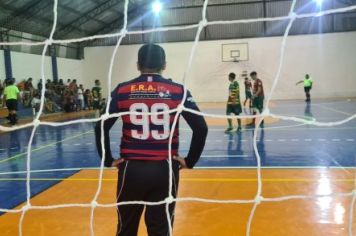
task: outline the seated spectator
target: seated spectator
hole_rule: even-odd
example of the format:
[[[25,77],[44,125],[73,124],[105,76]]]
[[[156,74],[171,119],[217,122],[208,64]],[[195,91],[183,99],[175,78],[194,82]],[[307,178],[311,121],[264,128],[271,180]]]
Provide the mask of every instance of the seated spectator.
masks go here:
[[[36,93],[33,98],[31,102],[31,103],[32,108],[33,112],[34,117],[39,111],[41,102],[39,93]]]
[[[75,111],[76,107],[75,103],[74,96],[73,92],[68,90],[64,97],[65,101],[64,106],[64,110],[67,112],[71,112]]]

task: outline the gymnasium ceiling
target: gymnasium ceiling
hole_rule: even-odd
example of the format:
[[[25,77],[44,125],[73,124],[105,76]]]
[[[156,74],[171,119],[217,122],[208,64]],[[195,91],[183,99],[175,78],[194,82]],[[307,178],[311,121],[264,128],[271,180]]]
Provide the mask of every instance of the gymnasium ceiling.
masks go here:
[[[58,21],[54,39],[68,39],[107,33],[118,32],[123,23],[124,0],[58,0]],[[0,32],[2,36],[1,41],[14,41],[27,40],[40,41],[49,36],[53,22],[53,0],[0,0]],[[203,0],[160,0],[163,4],[163,9],[158,18],[151,12],[151,4],[154,0],[129,0],[128,19],[129,30],[146,30],[158,25],[165,26],[183,26],[200,22]],[[208,21],[245,19],[267,17],[284,16],[288,14],[292,0],[210,0],[207,11],[207,17]],[[274,22],[261,22],[246,24],[216,25],[206,27],[200,36],[200,40],[211,40],[256,37],[264,37],[282,35],[286,27],[288,21],[276,21]],[[296,20],[291,30],[291,34],[298,34],[321,33],[351,31],[356,30],[356,12],[329,15],[322,17]],[[172,31],[159,33],[130,35],[124,39],[123,44],[133,44],[146,42],[150,40],[157,42],[177,42],[194,40],[197,28],[181,31]],[[315,0],[297,0],[296,13],[305,13],[316,12],[320,10]],[[322,10],[348,6],[356,4],[356,0],[323,0]],[[105,45],[114,45],[117,39],[113,38],[82,43],[80,46]],[[11,35],[4,39],[5,34]]]

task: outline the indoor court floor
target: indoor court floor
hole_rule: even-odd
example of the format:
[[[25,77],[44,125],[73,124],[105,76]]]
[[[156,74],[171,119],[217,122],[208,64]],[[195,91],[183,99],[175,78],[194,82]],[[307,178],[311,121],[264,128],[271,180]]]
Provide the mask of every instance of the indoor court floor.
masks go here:
[[[355,188],[356,146],[356,119],[339,126],[320,127],[289,121],[277,120],[268,118],[264,127],[258,131],[257,144],[262,166],[262,196],[268,198],[295,195],[325,195],[335,193],[351,193]],[[34,138],[31,156],[31,204],[38,206],[77,203],[91,203],[97,189],[99,160],[96,150],[92,122],[58,127],[40,126]],[[207,118],[209,133],[204,153],[195,170],[182,170],[179,197],[195,197],[219,200],[253,200],[257,190],[256,156],[253,149],[253,129],[245,128],[240,132],[225,134],[226,119]],[[276,235],[280,236],[307,235],[348,235],[351,196],[336,196],[305,199],[295,199],[276,202],[263,202],[259,204],[251,225],[251,235]],[[248,220],[253,204],[223,204],[188,201],[177,203],[174,228],[174,235],[183,236],[224,236],[245,235]],[[21,208],[26,199],[26,150],[31,132],[31,127],[8,133],[1,133],[0,154],[0,208],[5,209]],[[90,208],[73,207],[49,210],[30,210],[25,214],[23,230],[25,236],[52,235],[90,235]],[[314,118],[321,122],[330,122],[342,120],[356,113],[356,99],[341,99],[339,100],[315,100],[308,106],[302,101],[274,101],[270,109],[272,113],[308,119]],[[116,227],[116,208],[96,208],[94,226],[95,236],[114,235]],[[103,186],[98,203],[115,203],[117,171],[112,169],[104,171]],[[0,234],[8,236],[18,235],[18,226],[21,213],[0,213]],[[186,124],[181,120],[180,130],[181,136],[180,154],[184,156],[188,150],[190,142],[190,132]],[[201,111],[213,114],[224,114],[224,104],[201,104]],[[119,151],[120,122],[111,131],[112,150],[114,154]],[[146,235],[142,225],[138,235]],[[356,233],[356,221],[354,217],[353,228]]]

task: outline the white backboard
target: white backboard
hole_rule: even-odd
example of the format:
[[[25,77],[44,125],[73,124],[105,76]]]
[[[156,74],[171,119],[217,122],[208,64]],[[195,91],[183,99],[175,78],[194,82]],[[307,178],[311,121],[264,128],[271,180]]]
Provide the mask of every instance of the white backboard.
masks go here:
[[[233,43],[231,44],[222,44],[222,61],[225,62],[244,61],[248,61],[249,57],[248,48],[248,43]]]

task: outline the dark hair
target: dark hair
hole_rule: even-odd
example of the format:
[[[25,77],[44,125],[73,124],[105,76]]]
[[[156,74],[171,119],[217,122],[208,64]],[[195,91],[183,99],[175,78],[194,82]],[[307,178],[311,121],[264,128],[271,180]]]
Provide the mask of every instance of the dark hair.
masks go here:
[[[13,85],[15,82],[15,78],[9,78],[5,80],[5,84],[8,85]]]
[[[154,44],[145,44],[139,49],[138,54],[138,64],[141,70],[145,68],[148,69],[154,69],[161,70],[165,64],[166,62],[166,57],[164,49],[158,45]]]
[[[257,74],[258,73],[254,71],[250,73],[250,76],[256,76]]]
[[[246,80],[248,80],[248,77],[243,78]]]
[[[231,72],[230,74],[229,72],[229,78],[235,79],[236,78],[236,74]]]

